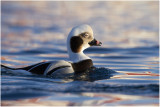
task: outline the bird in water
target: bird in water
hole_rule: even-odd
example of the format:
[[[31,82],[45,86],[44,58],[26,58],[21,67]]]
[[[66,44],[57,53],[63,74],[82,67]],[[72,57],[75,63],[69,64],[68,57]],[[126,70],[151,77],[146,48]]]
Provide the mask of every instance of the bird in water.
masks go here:
[[[84,54],[83,51],[88,48],[92,46],[101,46],[102,43],[96,40],[93,35],[93,31],[91,27],[88,25],[84,24],[84,25],[77,26],[73,28],[72,29],[69,34],[67,40],[67,49],[70,61],[61,60],[57,61],[53,61],[41,62],[36,64],[21,68],[12,68],[2,65],[1,66],[3,69],[14,72],[14,73],[27,74],[34,74],[49,75],[56,76],[69,75],[73,75],[85,73],[85,72],[95,68],[93,65],[92,59]]]

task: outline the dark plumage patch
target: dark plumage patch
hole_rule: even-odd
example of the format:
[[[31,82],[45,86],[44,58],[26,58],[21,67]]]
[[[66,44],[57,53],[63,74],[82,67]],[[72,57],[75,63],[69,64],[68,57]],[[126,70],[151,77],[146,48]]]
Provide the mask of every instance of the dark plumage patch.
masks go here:
[[[70,42],[71,50],[76,53],[81,51],[81,48],[83,47],[81,47],[83,43],[83,39],[82,41],[81,37],[77,36],[75,36],[71,38]]]
[[[19,69],[26,70],[27,71],[36,66],[44,64],[46,62],[41,62],[39,63],[25,67],[21,68],[17,68],[15,69]]]
[[[41,64],[37,66],[32,69],[32,68],[28,71],[35,74],[44,74],[44,72],[49,65],[51,63],[43,63],[45,64]]]
[[[75,74],[77,74],[82,73],[89,69],[93,66],[93,63],[91,59],[86,59],[88,60],[85,60],[75,63],[72,64],[73,70],[74,68]]]

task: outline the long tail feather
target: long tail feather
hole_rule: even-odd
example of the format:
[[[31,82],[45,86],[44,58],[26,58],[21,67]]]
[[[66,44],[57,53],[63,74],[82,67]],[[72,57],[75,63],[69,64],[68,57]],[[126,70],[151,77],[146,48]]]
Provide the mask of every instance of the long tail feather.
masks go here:
[[[4,73],[9,73],[19,75],[31,75],[33,74],[23,69],[19,68],[14,68],[8,67],[4,65],[1,65],[1,72]]]
[[[1,68],[4,68],[13,70],[17,70],[17,68],[11,68],[1,64]]]

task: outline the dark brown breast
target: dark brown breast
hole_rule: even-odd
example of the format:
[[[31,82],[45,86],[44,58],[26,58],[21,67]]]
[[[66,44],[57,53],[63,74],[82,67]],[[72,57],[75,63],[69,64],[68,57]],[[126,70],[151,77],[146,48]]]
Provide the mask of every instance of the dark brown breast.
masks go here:
[[[86,59],[88,60],[84,60],[76,63],[72,63],[72,66],[76,74],[84,72],[89,69],[93,66],[93,63],[91,59]]]

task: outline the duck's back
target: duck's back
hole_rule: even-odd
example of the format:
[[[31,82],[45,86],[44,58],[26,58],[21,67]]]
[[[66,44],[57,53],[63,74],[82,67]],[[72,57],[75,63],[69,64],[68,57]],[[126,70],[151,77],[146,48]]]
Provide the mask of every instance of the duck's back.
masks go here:
[[[49,75],[56,75],[61,74],[61,75],[65,74],[69,74],[74,73],[71,63],[67,61],[61,60],[59,61],[54,61],[42,62],[29,66],[21,68],[10,68],[5,66],[1,66],[6,70],[11,72],[12,70],[14,74],[15,73],[21,73],[28,74],[27,72],[34,74]]]

